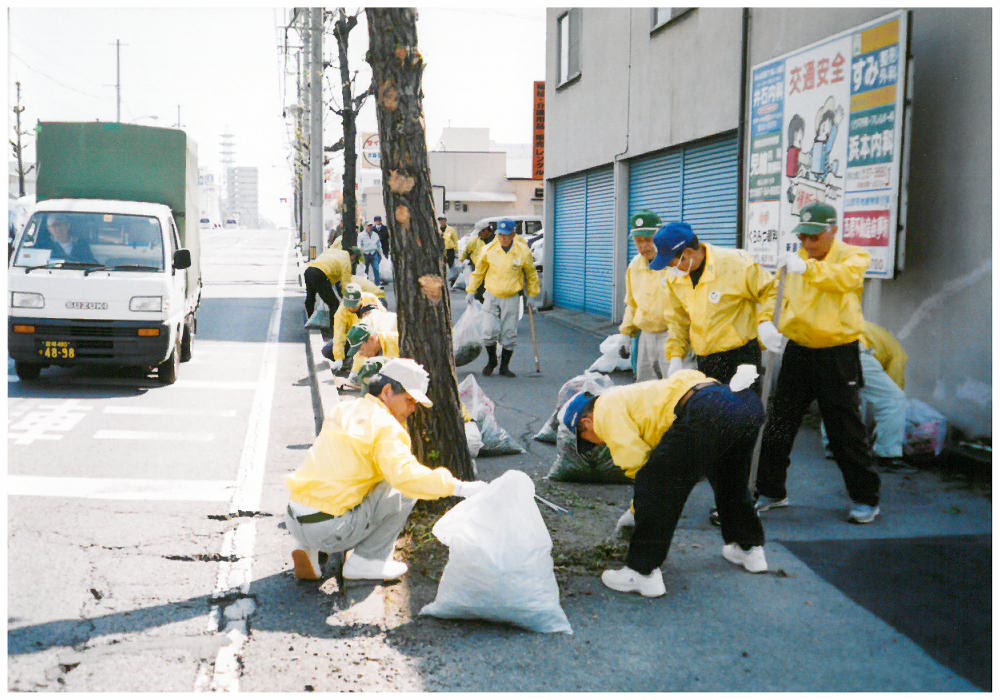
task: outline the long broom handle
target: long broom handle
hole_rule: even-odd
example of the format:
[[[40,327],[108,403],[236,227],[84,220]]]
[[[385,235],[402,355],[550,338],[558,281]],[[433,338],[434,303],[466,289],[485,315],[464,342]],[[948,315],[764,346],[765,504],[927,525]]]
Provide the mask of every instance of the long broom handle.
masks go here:
[[[780,366],[780,354],[765,350],[763,363],[764,367],[764,381],[762,387],[761,399],[765,412],[765,420],[759,430],[754,446],[748,483],[748,487],[753,494],[756,489],[756,481],[759,465],[764,428],[767,422],[766,415],[772,387],[776,382],[777,376]],[[782,273],[779,268],[778,272],[779,276],[778,287],[775,303],[775,310],[772,323],[777,327],[780,317],[787,273]]]
[[[535,325],[532,306],[531,305],[526,294],[524,296],[524,302],[528,309],[529,317],[529,323],[531,332],[533,349],[536,372],[540,374],[540,364],[537,343]]]

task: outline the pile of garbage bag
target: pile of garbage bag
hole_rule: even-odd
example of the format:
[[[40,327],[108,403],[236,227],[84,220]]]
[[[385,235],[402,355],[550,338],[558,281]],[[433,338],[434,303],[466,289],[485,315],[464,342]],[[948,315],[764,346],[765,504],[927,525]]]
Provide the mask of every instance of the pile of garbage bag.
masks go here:
[[[582,452],[578,448],[577,437],[563,425],[558,425],[556,457],[547,476],[549,480],[568,482],[614,484],[632,483],[623,470],[614,464],[609,448],[605,445],[595,445],[588,443],[583,443],[586,449]]]
[[[535,436],[535,440],[552,444],[557,443],[557,430],[559,425],[558,414],[566,402],[578,392],[587,391],[597,395],[614,386],[612,380],[604,374],[588,371],[576,376],[564,383],[558,392],[556,406],[552,413]]]
[[[460,400],[464,405],[480,430],[482,443],[479,456],[496,456],[518,454],[524,453],[525,449],[516,442],[498,423],[495,414],[495,405],[486,395],[476,380],[474,375],[470,374],[458,386]]]

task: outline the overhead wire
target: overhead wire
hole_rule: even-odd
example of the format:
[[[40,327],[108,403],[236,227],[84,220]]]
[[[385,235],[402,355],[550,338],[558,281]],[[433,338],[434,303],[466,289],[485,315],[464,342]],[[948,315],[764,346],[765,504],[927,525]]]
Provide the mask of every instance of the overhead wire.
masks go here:
[[[8,53],[22,63],[28,69],[48,79],[65,88],[82,95],[94,99],[103,100],[107,98],[86,92],[67,84],[52,76],[32,66],[23,58],[11,50]]]

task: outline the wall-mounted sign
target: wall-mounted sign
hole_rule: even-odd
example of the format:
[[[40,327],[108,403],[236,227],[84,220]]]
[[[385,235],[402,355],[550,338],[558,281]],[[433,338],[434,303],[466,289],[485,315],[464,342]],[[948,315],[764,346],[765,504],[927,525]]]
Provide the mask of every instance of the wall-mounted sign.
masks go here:
[[[758,263],[774,267],[784,252],[795,252],[800,245],[792,230],[798,223],[801,208],[817,200],[831,205],[838,211],[838,239],[867,249],[872,257],[868,277],[892,279],[895,269],[906,83],[907,11],[899,11],[753,67],[749,109],[750,132],[747,144],[746,247]]]
[[[545,81],[534,81],[533,134],[533,160],[532,175],[533,179],[544,179],[544,137],[545,115]]]
[[[362,145],[361,149],[362,163],[362,168],[380,168],[380,141],[378,133],[364,133],[362,136]]]

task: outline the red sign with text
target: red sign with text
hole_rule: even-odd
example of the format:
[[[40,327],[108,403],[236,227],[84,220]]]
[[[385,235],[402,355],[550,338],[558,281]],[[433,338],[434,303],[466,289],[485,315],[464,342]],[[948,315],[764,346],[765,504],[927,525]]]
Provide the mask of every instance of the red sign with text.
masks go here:
[[[534,98],[533,149],[533,160],[532,177],[537,180],[544,179],[544,135],[545,113],[545,81],[534,81]]]

